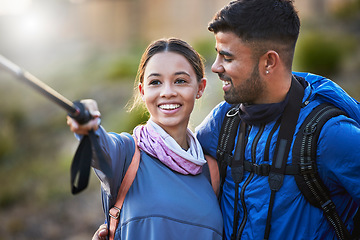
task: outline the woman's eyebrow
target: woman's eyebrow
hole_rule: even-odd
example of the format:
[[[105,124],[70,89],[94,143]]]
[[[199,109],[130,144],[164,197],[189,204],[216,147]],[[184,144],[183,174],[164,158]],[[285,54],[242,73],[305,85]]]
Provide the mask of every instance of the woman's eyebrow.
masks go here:
[[[185,71],[179,71],[174,73],[175,76],[182,75],[186,75],[190,77],[190,74]],[[152,73],[148,75],[147,78],[154,77],[158,77],[162,75],[158,73]]]
[[[177,73],[176,71],[174,75],[183,75],[184,74],[190,77],[190,74],[184,71],[178,71]]]
[[[152,73],[148,75],[147,78],[152,77],[158,77],[162,75],[158,73]]]

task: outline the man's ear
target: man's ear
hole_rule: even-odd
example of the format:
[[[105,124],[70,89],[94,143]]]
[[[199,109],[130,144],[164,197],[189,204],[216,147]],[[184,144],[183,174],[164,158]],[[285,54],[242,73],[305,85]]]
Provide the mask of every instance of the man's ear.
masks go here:
[[[279,55],[276,51],[272,50],[268,50],[260,59],[260,69],[259,71],[263,74],[268,75],[266,74],[271,74],[278,65],[280,60],[280,56]]]

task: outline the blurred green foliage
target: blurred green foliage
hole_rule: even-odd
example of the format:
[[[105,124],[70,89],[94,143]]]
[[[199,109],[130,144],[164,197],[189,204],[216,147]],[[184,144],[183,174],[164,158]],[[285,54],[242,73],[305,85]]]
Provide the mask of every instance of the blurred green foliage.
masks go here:
[[[122,118],[123,119],[116,124],[118,124],[117,128],[122,129],[124,131],[132,133],[132,130],[137,126],[144,123],[148,120],[149,116],[149,114],[145,107],[143,106],[138,106],[131,110],[131,112],[127,112],[126,115],[126,117]]]
[[[106,77],[111,81],[125,80],[133,78],[134,80],[137,73],[137,71],[140,60],[139,54],[135,54],[135,56],[133,55],[129,55],[121,57],[117,59],[110,63],[108,68]]]
[[[192,46],[193,46],[195,50],[199,52],[199,53],[204,59],[207,66],[208,66],[212,63],[216,56],[215,47],[215,42],[214,38],[205,38],[203,39],[199,39],[195,41],[194,42]]]
[[[352,1],[348,1],[348,3],[340,6],[340,7],[334,10],[334,17],[342,21],[355,21],[352,23],[359,24],[360,16],[360,0],[354,0]]]
[[[107,71],[106,76],[108,80],[113,81],[126,80],[131,79],[135,79],[142,54],[146,47],[143,43],[139,43],[134,45],[127,54],[121,54],[113,60],[108,63]],[[196,51],[198,51],[200,55],[204,58],[205,62],[212,62],[216,56],[214,51],[215,43],[214,38],[202,38],[204,39],[199,39],[195,41],[192,45]]]
[[[16,109],[1,109],[0,112],[0,126],[1,124],[0,133],[0,164],[1,164],[4,157],[14,151],[16,142],[15,139],[16,135],[15,137],[16,130],[20,124],[23,118],[23,114],[19,111]]]
[[[301,36],[296,48],[295,55],[294,65],[301,71],[313,72],[325,76],[332,76],[339,71],[344,60],[348,55],[356,50],[357,46],[357,42],[354,37],[347,35],[340,35],[327,32],[321,32],[317,31],[315,32],[308,32]]]

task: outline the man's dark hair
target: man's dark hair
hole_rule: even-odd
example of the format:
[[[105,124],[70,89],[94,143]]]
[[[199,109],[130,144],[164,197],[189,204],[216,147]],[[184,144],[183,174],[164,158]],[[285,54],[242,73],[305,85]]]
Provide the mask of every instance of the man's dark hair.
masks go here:
[[[231,32],[237,35],[245,43],[255,44],[257,52],[263,54],[269,50],[275,50],[281,55],[285,63],[291,67],[296,42],[299,34],[300,24],[299,18],[291,0],[238,0],[230,3],[218,12],[208,26],[208,30],[215,33],[220,32]]]

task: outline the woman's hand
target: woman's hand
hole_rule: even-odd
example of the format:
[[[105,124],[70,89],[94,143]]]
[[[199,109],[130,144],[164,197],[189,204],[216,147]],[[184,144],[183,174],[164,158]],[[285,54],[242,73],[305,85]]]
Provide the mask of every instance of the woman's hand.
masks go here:
[[[95,233],[93,236],[92,240],[105,240],[108,234],[108,232],[106,224],[102,224],[99,228]]]
[[[98,109],[97,102],[94,100],[90,99],[86,99],[80,101],[84,106],[86,110],[88,110],[93,119],[88,122],[85,124],[81,125],[78,123],[72,118],[68,116],[67,117],[67,125],[69,125],[71,131],[77,134],[83,135],[87,135],[90,130],[97,130],[100,124],[100,117],[101,115]]]

